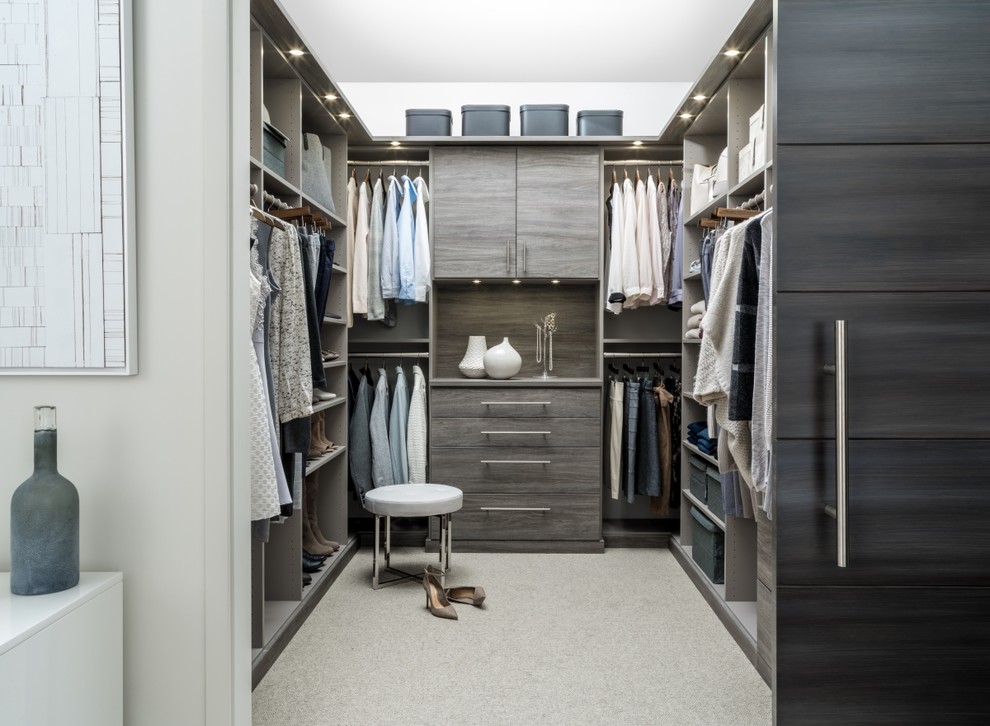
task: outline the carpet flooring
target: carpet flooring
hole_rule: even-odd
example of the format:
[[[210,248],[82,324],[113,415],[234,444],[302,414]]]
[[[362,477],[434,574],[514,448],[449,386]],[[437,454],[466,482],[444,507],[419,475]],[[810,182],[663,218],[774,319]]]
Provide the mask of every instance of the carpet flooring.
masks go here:
[[[253,693],[253,726],[311,726],[389,724],[440,726],[450,724],[527,726],[533,724],[660,726],[770,725],[772,693],[667,550],[613,549],[602,555],[468,554],[455,552],[446,585],[483,585],[488,597],[482,608],[455,604],[460,620],[450,622],[428,614],[423,586],[414,580],[374,592],[370,586],[371,552],[360,550]],[[419,549],[394,550],[392,564],[413,572],[436,560]]]

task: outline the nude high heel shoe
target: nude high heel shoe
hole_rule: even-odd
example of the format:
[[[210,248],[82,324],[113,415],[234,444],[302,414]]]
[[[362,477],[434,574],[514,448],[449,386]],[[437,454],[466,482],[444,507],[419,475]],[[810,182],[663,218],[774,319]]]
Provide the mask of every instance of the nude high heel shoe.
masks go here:
[[[484,588],[479,586],[461,586],[457,587],[446,588],[444,592],[448,599],[450,601],[477,606],[481,606],[486,598],[486,594]],[[440,571],[430,565],[426,567],[428,574],[436,577],[440,575]]]
[[[458,620],[457,612],[450,603],[436,576],[431,573],[428,567],[423,577],[423,585],[426,592],[426,604],[429,610],[434,616],[446,619]]]

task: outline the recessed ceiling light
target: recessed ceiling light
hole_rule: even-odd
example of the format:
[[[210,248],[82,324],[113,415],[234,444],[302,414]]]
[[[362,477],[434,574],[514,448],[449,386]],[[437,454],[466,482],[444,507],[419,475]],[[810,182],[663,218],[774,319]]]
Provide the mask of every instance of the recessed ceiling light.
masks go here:
[[[635,146],[642,146],[643,142],[639,140],[637,140],[633,142],[634,147]]]
[[[685,119],[689,119],[693,118],[693,115],[685,112],[686,113],[681,113],[678,118]]]
[[[722,53],[724,56],[732,58],[736,57],[742,54],[742,51],[737,49],[730,49]]]
[[[331,93],[324,96],[325,100],[330,101],[334,101],[338,99],[338,96],[334,94]]]
[[[390,144],[391,146],[396,147],[400,146],[400,142],[394,140],[390,142]]]
[[[287,52],[292,56],[297,57],[304,55],[306,53],[302,50],[298,49],[291,49]]]
[[[514,284],[521,284],[521,280],[517,279],[515,279],[511,281]]]
[[[693,95],[692,100],[699,101],[703,101],[707,99],[707,96],[706,96],[702,94],[698,94],[694,96]]]
[[[473,284],[477,284],[475,285],[481,284],[482,281],[479,279],[476,279],[472,280]]]
[[[342,112],[338,114],[338,117],[342,119],[347,119],[351,117],[351,114],[350,114],[346,112]]]
[[[556,279],[552,280],[551,279],[551,284],[558,285],[556,284],[560,284],[560,280]]]

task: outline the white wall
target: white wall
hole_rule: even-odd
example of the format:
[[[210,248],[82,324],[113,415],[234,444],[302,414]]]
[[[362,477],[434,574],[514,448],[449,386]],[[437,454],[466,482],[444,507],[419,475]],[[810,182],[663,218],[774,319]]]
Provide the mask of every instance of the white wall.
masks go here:
[[[247,40],[247,0],[202,3],[198,0],[135,3],[133,39],[136,99],[137,271],[139,375],[126,378],[0,377],[0,569],[9,569],[9,501],[15,487],[32,472],[32,406],[44,403],[58,406],[60,471],[77,485],[81,500],[81,557],[83,570],[121,570],[124,574],[125,723],[129,726],[197,726],[250,721],[249,653],[244,609],[249,598],[242,575],[232,586],[229,471],[242,468],[228,442],[232,439],[230,330],[232,323],[247,334],[246,313],[238,287],[230,298],[231,235],[246,239],[246,226],[233,230],[230,222],[231,144],[248,145],[242,131],[230,128],[230,27]],[[247,168],[240,186],[247,190]]]
[[[576,113],[585,109],[620,109],[624,111],[623,134],[629,136],[657,136],[691,87],[688,83],[376,83],[340,83],[341,89],[371,133],[376,136],[405,136],[405,110],[409,108],[445,108],[452,111],[454,125],[453,134],[460,135],[461,106],[469,104],[506,104],[511,106],[510,135],[519,135],[519,106],[523,104],[557,103],[570,105],[570,135],[577,135]]]

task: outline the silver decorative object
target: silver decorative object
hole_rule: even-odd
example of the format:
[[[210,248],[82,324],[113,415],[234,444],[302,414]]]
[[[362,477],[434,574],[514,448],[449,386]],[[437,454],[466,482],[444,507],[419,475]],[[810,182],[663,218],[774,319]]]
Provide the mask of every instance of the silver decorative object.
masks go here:
[[[543,379],[550,379],[558,377],[549,373],[553,368],[553,334],[557,331],[556,312],[548,314],[540,323],[533,323],[537,330],[537,341],[536,362],[543,364],[543,374],[532,377]]]

